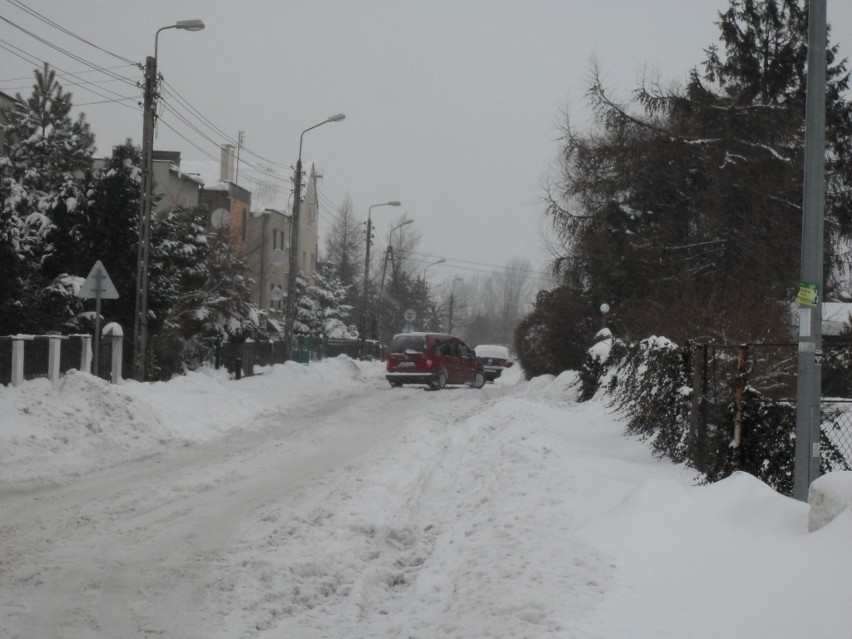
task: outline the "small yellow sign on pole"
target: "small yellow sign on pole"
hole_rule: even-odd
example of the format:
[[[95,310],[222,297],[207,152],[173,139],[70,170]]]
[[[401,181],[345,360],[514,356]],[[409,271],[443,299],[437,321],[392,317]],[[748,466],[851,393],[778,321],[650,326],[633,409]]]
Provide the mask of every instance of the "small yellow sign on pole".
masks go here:
[[[801,281],[799,287],[798,293],[796,297],[796,303],[809,306],[816,306],[817,304],[819,292],[817,284]]]

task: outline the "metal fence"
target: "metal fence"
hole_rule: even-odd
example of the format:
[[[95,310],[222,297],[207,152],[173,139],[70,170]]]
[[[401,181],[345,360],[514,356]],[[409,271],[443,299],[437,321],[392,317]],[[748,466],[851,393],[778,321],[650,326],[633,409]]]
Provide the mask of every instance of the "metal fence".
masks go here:
[[[8,336],[0,336],[0,384],[5,385],[9,385],[12,380],[12,338]]]
[[[694,394],[692,420],[697,432],[705,432],[720,420],[718,416],[733,406],[733,410],[741,414],[749,410],[748,402],[754,402],[756,397],[790,409],[787,413],[793,417],[789,426],[790,438],[795,435],[795,414],[798,359],[797,344],[740,344],[736,345],[698,344],[693,351],[693,387],[701,392]],[[824,344],[821,367],[823,400],[821,425],[824,441],[834,447],[848,469],[852,467],[852,344]]]
[[[824,400],[822,404],[823,420],[821,424],[823,433],[830,443],[839,451],[846,463],[847,470],[852,469],[852,399],[848,400]]]

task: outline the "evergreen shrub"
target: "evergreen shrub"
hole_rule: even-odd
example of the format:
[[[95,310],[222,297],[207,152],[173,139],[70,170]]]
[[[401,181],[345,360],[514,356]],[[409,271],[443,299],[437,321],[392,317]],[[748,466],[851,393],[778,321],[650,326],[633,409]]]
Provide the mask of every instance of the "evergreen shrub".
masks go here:
[[[627,432],[647,442],[656,456],[667,457],[677,463],[684,463],[698,471],[705,482],[717,481],[739,470],[753,475],[782,494],[792,495],[795,452],[796,407],[788,401],[776,401],[749,386],[745,389],[741,418],[742,435],[739,446],[733,447],[733,435],[737,412],[734,396],[734,379],[730,380],[730,399],[708,407],[707,424],[699,428],[700,435],[691,438],[690,412],[692,404],[692,343],[680,347],[667,339],[654,337],[630,345],[614,339],[605,360],[597,356],[595,347],[591,348],[579,376],[581,402],[589,399],[602,389],[626,423]],[[822,472],[850,469],[849,462],[838,448],[841,419],[848,417],[848,413],[824,411],[820,448]]]

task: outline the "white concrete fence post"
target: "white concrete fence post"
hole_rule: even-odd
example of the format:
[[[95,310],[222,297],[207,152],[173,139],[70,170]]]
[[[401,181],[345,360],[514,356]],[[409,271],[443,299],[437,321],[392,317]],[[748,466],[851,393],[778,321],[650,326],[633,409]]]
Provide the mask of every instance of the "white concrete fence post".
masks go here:
[[[53,387],[58,383],[60,372],[60,363],[61,343],[64,338],[60,335],[49,335],[48,366],[48,377]]]
[[[121,327],[118,323],[113,322],[106,325],[102,332],[102,337],[111,337],[111,376],[110,381],[114,384],[118,384],[123,380],[121,375],[123,356],[123,331]]]
[[[20,335],[12,336],[12,359],[11,382],[13,386],[18,386],[23,382],[24,376],[24,340],[32,340],[32,336]]]
[[[80,371],[86,373],[91,373],[92,360],[93,356],[92,349],[92,336],[87,334],[85,335],[80,335],[82,342],[81,352]]]

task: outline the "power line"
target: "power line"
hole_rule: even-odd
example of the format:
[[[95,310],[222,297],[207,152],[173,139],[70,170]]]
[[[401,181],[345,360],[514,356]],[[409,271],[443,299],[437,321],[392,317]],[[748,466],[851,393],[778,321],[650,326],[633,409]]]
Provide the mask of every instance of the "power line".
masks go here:
[[[11,53],[17,57],[35,66],[36,66],[35,62],[40,62],[38,59],[25,57],[33,55],[1,39],[0,40],[0,47]]]
[[[119,103],[125,101],[139,101],[139,96],[126,96],[124,97],[115,98],[74,104],[75,107],[89,106],[94,105],[112,103]]]
[[[20,58],[35,66],[35,62],[39,62],[42,66],[47,64],[56,71],[58,76],[66,80],[66,83],[80,88],[108,101],[114,101],[128,108],[134,108],[122,102],[128,98],[116,92],[104,87],[104,90],[112,94],[116,98],[112,98],[87,86],[92,83],[88,81],[82,81],[77,83],[71,82],[67,82],[67,78],[70,77],[80,80],[75,74],[65,71],[58,67],[38,58],[33,54],[18,47],[5,40],[0,39],[0,46]]]
[[[0,84],[11,82],[15,82],[27,80],[32,80],[31,76],[24,76],[26,77],[21,77],[0,79]],[[68,73],[80,74],[100,72],[100,69],[87,68]],[[110,70],[126,68],[129,66],[138,67],[139,65],[135,63],[132,64],[118,65],[111,67],[105,67]],[[102,82],[108,82],[114,80],[103,80]],[[28,87],[20,87],[24,89]],[[93,81],[92,83],[97,83]]]
[[[112,78],[107,79],[97,80],[90,80],[78,82],[68,82],[67,84],[74,86],[80,86],[84,84],[89,85],[100,85],[118,81]],[[20,86],[5,87],[3,91],[12,91],[25,90],[31,88],[32,85],[18,85]],[[62,78],[66,74],[60,74]],[[31,80],[33,77],[25,78]],[[4,84],[1,80],[0,84]]]
[[[239,146],[241,150],[246,152],[262,161],[274,166],[282,168],[289,168],[284,164],[273,161],[268,159],[242,144],[225,132],[197,109],[172,86],[164,79],[163,83],[168,88],[168,92],[187,110],[195,117],[216,133],[220,135],[229,143],[235,146]],[[241,158],[240,162],[245,162]]]
[[[409,251],[409,254],[431,259],[446,259],[449,263],[450,261],[475,266],[496,269],[503,271],[507,271],[509,269],[504,265],[497,265],[465,260],[444,256],[421,253],[414,251]],[[549,278],[550,274],[545,272],[526,269],[514,269],[520,272],[532,275]]]
[[[12,26],[47,46],[87,66],[98,70],[103,73],[120,81],[133,85],[134,83],[125,77],[114,73],[113,72],[50,42],[44,38],[0,15],[0,20]]]
[[[20,0],[8,0],[12,5],[17,7],[34,17],[64,33],[90,46],[127,63],[136,66],[142,70],[142,65],[101,47],[74,33],[33,9]]]

